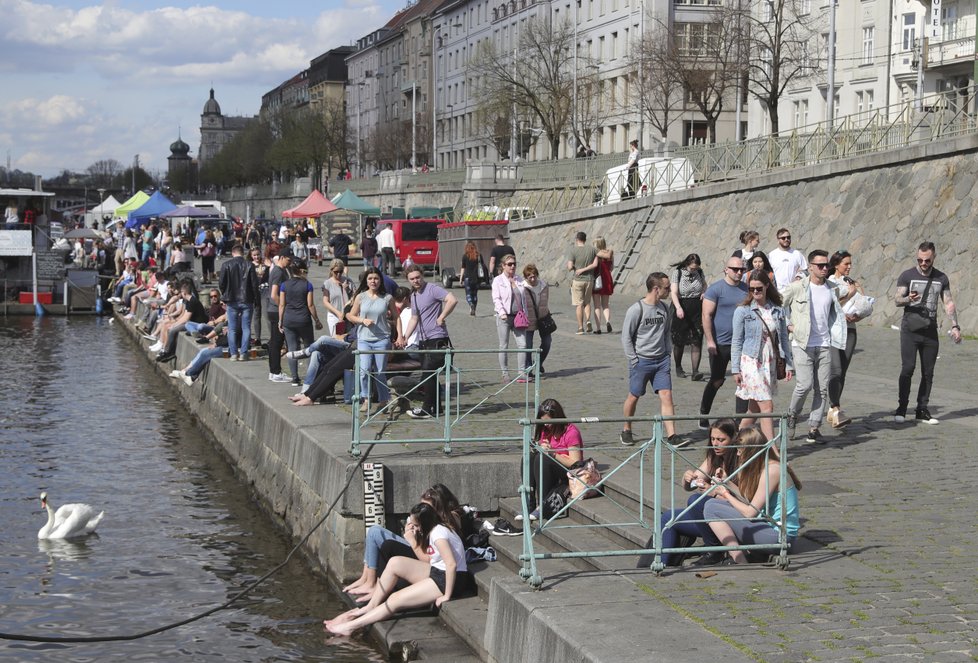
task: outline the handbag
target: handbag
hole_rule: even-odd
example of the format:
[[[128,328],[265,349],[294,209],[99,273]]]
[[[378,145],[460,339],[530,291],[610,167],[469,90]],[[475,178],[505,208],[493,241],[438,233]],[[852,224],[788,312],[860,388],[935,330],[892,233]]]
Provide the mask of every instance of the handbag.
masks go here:
[[[523,330],[528,329],[530,322],[525,309],[524,298],[520,296],[520,307],[513,319],[513,325],[514,329]]]
[[[782,356],[780,352],[779,342],[779,338],[774,334],[760,315],[759,313],[758,316],[764,326],[767,330],[772,343],[772,347],[775,354],[776,376],[777,381],[786,379],[787,375],[786,361]]]
[[[603,279],[600,273],[595,278],[594,286],[594,290],[601,290],[603,287]]]
[[[552,335],[557,329],[557,325],[553,318],[551,313],[548,312],[545,316],[540,317],[538,307],[534,296],[532,290],[527,290],[534,308],[535,313],[535,317],[537,321],[536,326],[541,335]]]
[[[927,330],[932,325],[932,320],[926,308],[925,304],[931,284],[933,280],[933,275],[928,280],[920,298],[920,304],[912,307],[906,307],[904,312],[902,324],[903,328],[912,332],[919,332]]]
[[[569,483],[569,490],[570,498],[574,499],[583,494],[582,499],[589,499],[600,495],[599,490],[595,486],[603,479],[593,458],[589,458],[581,462],[567,472]]]

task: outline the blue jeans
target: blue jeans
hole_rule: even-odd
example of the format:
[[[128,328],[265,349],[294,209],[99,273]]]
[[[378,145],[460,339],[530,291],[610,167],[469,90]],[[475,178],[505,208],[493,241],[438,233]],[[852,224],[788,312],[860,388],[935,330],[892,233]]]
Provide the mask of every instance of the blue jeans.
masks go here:
[[[546,334],[540,333],[540,346],[541,352],[539,361],[540,363],[540,373],[544,373],[544,363],[550,351],[552,342],[552,334]],[[526,332],[527,344],[527,349],[534,349],[534,337],[537,332],[536,330]]]
[[[469,305],[474,308],[478,305],[478,294],[479,284],[478,279],[466,277],[464,280],[464,285],[466,300]]]
[[[361,399],[367,400],[370,393],[370,378],[373,377],[377,388],[378,402],[385,402],[390,399],[390,395],[385,370],[388,356],[384,354],[361,354],[359,358],[361,371],[360,388]],[[358,339],[358,350],[390,350],[390,339],[370,341]],[[371,376],[371,368],[374,372]]]
[[[379,552],[382,544],[388,540],[395,540],[404,544],[409,545],[406,539],[378,525],[373,525],[367,530],[364,548],[364,562],[367,567],[373,569],[377,569],[379,558]]]
[[[185,327],[186,331],[192,334],[197,334],[206,335],[210,333],[214,330],[214,327],[205,323],[186,322]]]
[[[184,372],[188,376],[195,379],[203,370],[210,361],[215,358],[220,358],[223,354],[226,348],[218,347],[207,347],[200,350],[191,362],[188,367]]]
[[[710,546],[719,546],[720,542],[712,531],[707,523],[687,522],[689,521],[704,520],[704,509],[707,502],[714,501],[713,497],[702,500],[683,515],[681,519],[666,529],[666,523],[683,510],[679,509],[664,512],[661,517],[662,531],[662,548],[672,548],[678,546],[679,535],[686,535],[694,538],[702,538],[705,545]],[[687,501],[687,507],[702,496],[698,492],[691,495]],[[663,564],[670,565],[671,553],[663,553],[662,558]]]
[[[228,302],[226,306],[228,325],[228,332],[229,352],[232,357],[238,354],[244,355],[249,350],[251,329],[251,321],[254,307],[250,304]],[[239,332],[241,341],[239,346]]]
[[[308,387],[313,383],[318,372],[320,364],[324,365],[328,363],[337,355],[349,346],[348,343],[336,339],[327,335],[323,335],[307,348],[310,358],[307,370],[304,377],[303,383]]]

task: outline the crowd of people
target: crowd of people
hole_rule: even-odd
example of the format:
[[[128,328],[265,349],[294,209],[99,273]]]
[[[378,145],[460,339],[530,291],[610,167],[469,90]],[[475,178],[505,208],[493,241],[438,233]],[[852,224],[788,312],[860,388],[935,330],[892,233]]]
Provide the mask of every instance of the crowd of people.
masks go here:
[[[709,443],[702,465],[683,474],[682,486],[693,493],[685,509],[662,513],[664,548],[688,548],[697,537],[708,547],[775,543],[783,522],[790,546],[798,535],[800,480],[790,468],[784,486],[776,450],[761,451],[776,435],[770,415],[780,383],[794,382],[788,410],[788,435],[792,439],[810,393],[806,441],[823,445],[822,422],[841,429],[852,421],[842,408],[846,375],[854,354],[858,322],[872,313],[873,300],[852,275],[854,258],[848,251],[795,250],[789,229],[776,232],[778,247],[766,254],[758,250],[760,234],[745,230],[739,247],[722,264],[722,277],[708,284],[701,256],[692,252],[665,271],[652,271],[645,280],[645,295],[626,309],[618,330],[629,374],[620,442],[629,447],[649,438],[634,431],[630,422],[649,386],[658,399],[660,413],[668,418],[679,410],[673,398],[673,376],[704,382],[698,412],[700,428],[709,432]],[[361,351],[360,413],[393,413],[388,378],[392,372],[409,371],[421,375],[421,404],[405,411],[414,420],[441,416],[439,384],[432,376],[443,365],[444,355],[419,351],[452,347],[447,322],[459,300],[439,284],[429,283],[418,265],[405,268],[406,287],[399,287],[388,272],[382,237],[366,236],[376,242],[358,280],[351,279],[345,256],[334,257],[320,292],[325,324],[319,318],[314,284],[308,280],[302,240],[268,242],[262,250],[235,242],[203,304],[193,281],[171,267],[147,266],[135,240],[129,247],[111,299],[153,341],[158,361],[172,361],[179,333],[194,335],[202,347],[193,359],[170,375],[192,385],[210,361],[225,354],[237,362],[253,360],[249,350],[267,328],[269,380],[299,387],[291,402],[301,406],[337,399],[336,387],[354,367],[356,349]],[[466,565],[458,501],[442,486],[433,486],[412,510],[403,536],[379,530],[368,533],[363,573],[347,590],[367,603],[324,623],[329,631],[343,635],[407,608],[441,603],[473,589]],[[533,263],[518,266],[515,251],[498,237],[487,264],[473,243],[466,245],[459,271],[470,315],[476,315],[480,288],[489,278],[501,380],[525,383],[543,375],[555,331],[548,284]],[[904,310],[900,339],[902,364],[895,421],[906,421],[912,376],[919,356],[922,374],[913,418],[928,424],[938,423],[928,406],[939,339],[937,317],[940,301],[951,324],[950,337],[959,343],[960,329],[947,275],[935,268],[936,246],[926,241],[917,248],[917,265],[899,275],[893,301]],[[547,517],[548,495],[566,488],[584,461],[584,439],[577,425],[547,421],[567,418],[562,404],[550,397],[540,404],[534,442],[530,521]],[[579,232],[566,260],[577,335],[613,333],[610,299],[613,294],[614,252],[600,236],[591,243]],[[729,367],[738,419],[709,420],[715,399],[726,382]],[[697,564],[740,564],[750,560],[742,551],[703,554]],[[690,443],[669,420],[663,422],[666,443],[678,448]],[[528,353],[538,338],[541,350],[537,368]],[[666,565],[682,565],[684,555],[665,554]],[[709,370],[700,372],[704,343]],[[682,367],[689,347],[690,373]],[[299,373],[299,361],[308,360],[304,376]]]

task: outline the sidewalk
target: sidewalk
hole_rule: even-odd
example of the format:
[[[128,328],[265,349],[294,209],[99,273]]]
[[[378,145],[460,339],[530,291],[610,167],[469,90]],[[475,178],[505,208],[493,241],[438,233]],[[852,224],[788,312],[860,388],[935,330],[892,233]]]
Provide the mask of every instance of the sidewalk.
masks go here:
[[[689,569],[656,575],[634,568],[633,558],[615,558],[599,571],[568,571],[568,563],[545,560],[538,565],[546,579],[544,591],[533,591],[499,563],[491,564],[492,592],[488,609],[462,601],[447,604],[445,620],[488,619],[485,640],[510,638],[513,649],[506,661],[538,661],[564,652],[563,660],[613,661],[666,659],[679,661],[728,660],[790,661],[901,660],[947,661],[974,660],[978,635],[978,599],[974,598],[971,544],[976,537],[974,501],[966,491],[978,467],[970,439],[978,428],[974,385],[978,376],[978,343],[969,340],[956,347],[945,338],[936,372],[931,411],[942,421],[938,426],[892,423],[899,366],[898,331],[862,326],[844,397],[844,408],[855,420],[842,432],[823,426],[826,446],[809,445],[798,439],[790,444],[789,459],[805,485],[800,495],[803,528],[787,572],[763,565],[718,569],[715,576],[700,579]],[[619,334],[576,336],[569,294],[563,285],[551,291],[551,304],[558,326],[540,396],[559,399],[570,417],[618,417],[627,387],[627,373]],[[454,290],[461,303],[448,322],[454,344],[461,348],[492,348],[497,343],[489,290],[481,290],[478,317],[468,317],[462,289]],[[515,448],[461,447],[447,459],[435,447],[399,449],[419,465],[457,463],[460,457],[514,461]],[[617,425],[584,426],[585,446],[608,446],[602,455],[624,459],[627,451],[617,446]],[[678,415],[696,415],[704,383],[676,379],[674,393]],[[733,412],[733,383],[729,380],[714,404],[714,414]],[[299,408],[303,419],[335,419],[344,409]],[[615,330],[633,297],[612,297]],[[640,401],[638,415],[657,414],[657,399],[649,394]],[[500,428],[513,428],[515,415],[505,409],[493,415]],[[781,387],[775,411],[787,408],[791,384]],[[311,278],[318,289],[326,270],[315,266]],[[691,422],[678,431],[704,440]],[[478,495],[461,495],[479,506]]]
[[[595,610],[550,611],[551,629],[574,633],[592,651],[601,649],[593,639],[600,632],[621,647],[625,641],[648,641],[650,654],[660,648],[651,644],[664,636],[656,626],[665,608],[685,632],[668,632],[669,642],[689,643],[687,655],[673,649],[672,660],[702,659],[705,641],[719,637],[733,659],[744,657],[765,661],[917,659],[931,661],[974,660],[978,630],[978,602],[973,593],[974,563],[969,549],[978,534],[972,499],[966,490],[978,464],[971,439],[978,428],[974,385],[978,376],[978,343],[966,341],[958,346],[943,339],[930,408],[941,424],[892,424],[899,364],[898,331],[862,326],[844,394],[844,408],[855,421],[843,431],[821,428],[829,444],[817,447],[797,438],[790,445],[790,461],[805,485],[801,492],[802,538],[787,573],[763,566],[721,570],[711,579],[698,579],[692,571],[622,574],[646,595],[648,627],[643,635],[595,628],[603,613],[614,614],[604,597]],[[558,324],[541,396],[559,399],[569,416],[619,416],[628,381],[619,334],[576,336],[569,294],[563,286],[551,290],[551,306]],[[471,319],[463,306],[448,320],[456,345],[495,341],[489,291],[480,291],[479,316]],[[605,582],[589,573],[527,598],[528,601],[567,599],[598,591]],[[674,380],[677,415],[696,415],[704,383]],[[586,427],[585,443],[614,444],[617,429]],[[729,379],[715,402],[714,413],[733,412],[733,382]],[[613,320],[616,328],[632,299],[612,297]],[[658,414],[658,400],[649,394],[639,402],[639,415]],[[792,385],[784,385],[777,396],[776,412],[786,409]],[[644,610],[631,596],[621,596],[621,608]],[[706,435],[689,427],[678,429],[700,440]],[[539,564],[546,575],[547,560]]]

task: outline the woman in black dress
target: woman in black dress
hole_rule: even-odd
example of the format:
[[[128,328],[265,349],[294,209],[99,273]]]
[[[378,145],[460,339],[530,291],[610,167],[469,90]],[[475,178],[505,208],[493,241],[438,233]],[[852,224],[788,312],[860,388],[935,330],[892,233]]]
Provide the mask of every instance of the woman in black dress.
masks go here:
[[[707,285],[701,267],[700,257],[693,252],[681,261],[673,265],[674,271],[671,276],[671,298],[673,306],[673,317],[671,334],[677,377],[687,377],[682,368],[682,360],[685,348],[689,345],[690,349],[692,380],[698,381],[703,379],[703,374],[699,372],[703,334],[702,317],[702,301]]]

